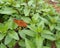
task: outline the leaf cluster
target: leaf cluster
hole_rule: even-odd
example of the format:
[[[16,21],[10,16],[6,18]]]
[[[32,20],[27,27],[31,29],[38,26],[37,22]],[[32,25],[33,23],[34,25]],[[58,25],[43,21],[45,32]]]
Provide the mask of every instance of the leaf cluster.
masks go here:
[[[54,42],[55,40],[56,47],[59,48],[60,48],[60,14],[56,12],[56,10],[52,7],[53,6],[49,4],[49,5],[42,0],[0,0],[0,48],[14,48],[16,45],[20,47],[17,48],[51,48],[53,40]],[[18,26],[13,20],[15,19],[22,20],[26,22],[27,23],[27,27],[22,27]]]

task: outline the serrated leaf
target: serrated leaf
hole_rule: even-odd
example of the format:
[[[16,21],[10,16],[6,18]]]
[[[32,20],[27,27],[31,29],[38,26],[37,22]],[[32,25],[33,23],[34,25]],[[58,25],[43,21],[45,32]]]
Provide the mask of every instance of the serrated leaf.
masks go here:
[[[29,7],[30,6],[33,4],[33,0],[30,0],[28,3]]]
[[[56,40],[56,37],[54,35],[42,34],[41,35],[42,37],[52,41]]]
[[[1,30],[0,28],[1,31],[0,32],[2,32],[6,33],[8,29],[11,29],[12,27],[12,23],[13,25],[12,20],[13,19],[9,19],[8,21],[3,24],[0,24],[1,26],[0,25]]]
[[[25,42],[26,48],[35,48],[32,42],[29,40],[25,38]]]
[[[44,27],[44,22],[42,21],[38,23],[36,29],[38,30],[35,32],[42,32]]]
[[[26,26],[31,30],[35,32],[36,32],[36,28],[35,24],[31,24],[31,25]]]
[[[57,48],[60,48],[60,40],[57,40],[56,43]]]
[[[25,47],[25,41],[24,40],[20,40],[19,43],[20,46]]]
[[[8,45],[9,48],[13,48],[16,43],[16,40],[13,39]]]
[[[2,42],[0,45],[0,48],[7,48]]]
[[[56,34],[56,38],[57,40],[60,39],[60,31],[57,31]]]
[[[11,36],[10,38],[9,35],[7,35],[4,42],[5,45],[9,44],[12,40]]]
[[[47,30],[43,30],[43,34],[53,35],[53,33],[51,31]]]
[[[9,28],[9,24],[10,23],[6,22],[4,27],[3,28],[3,32],[6,33]]]
[[[56,30],[60,31],[60,26],[56,26],[55,29],[58,29]]]
[[[32,48],[29,41],[26,39],[25,40],[26,48]]]
[[[55,25],[53,24],[51,25],[50,23],[49,25],[51,32],[55,27]]]
[[[25,16],[29,16],[30,11],[31,10],[27,8],[29,7],[25,7],[24,12]]]
[[[3,24],[0,24],[0,32],[6,33],[8,29],[14,29],[18,27],[16,26],[19,26],[14,23],[12,18],[11,17],[8,21]]]
[[[33,14],[32,21],[35,22],[39,22],[39,14],[37,13],[35,14]]]
[[[19,31],[19,36],[20,34],[21,38],[25,39],[26,38],[26,34],[22,33],[24,32]]]
[[[13,6],[16,7],[20,7],[20,4],[18,2]]]
[[[34,37],[35,35],[35,33],[33,31],[29,30],[23,30],[20,32],[22,32],[27,35],[30,36]]]
[[[0,31],[2,34],[4,26],[3,24],[0,24]]]
[[[28,17],[22,17],[20,18],[26,22],[26,23],[30,23],[31,19]]]
[[[10,29],[16,29],[18,25],[14,23],[13,19],[11,17],[7,22],[9,26],[7,27]]]
[[[4,38],[5,34],[0,33],[0,41]]]
[[[37,35],[36,36],[36,44],[37,48],[42,48],[43,46],[43,40],[45,40],[41,37]]]
[[[43,23],[49,24],[48,20],[40,16],[39,18],[43,21],[45,22]]]
[[[6,7],[0,10],[1,15],[2,14],[6,14],[10,15],[16,12],[16,11],[11,8],[7,7]]]
[[[9,31],[9,34],[8,35],[12,38],[16,40],[19,40],[18,34],[14,31]]]

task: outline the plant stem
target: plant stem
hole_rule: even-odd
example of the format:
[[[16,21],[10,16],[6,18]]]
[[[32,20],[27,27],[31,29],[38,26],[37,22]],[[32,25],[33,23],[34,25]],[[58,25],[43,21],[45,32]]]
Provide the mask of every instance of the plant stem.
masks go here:
[[[52,43],[51,48],[57,48],[56,45],[55,41],[52,41]],[[56,34],[56,29],[54,29],[54,34]]]
[[[28,0],[25,0],[25,1],[28,7]]]
[[[35,13],[36,11],[36,10],[38,6],[38,0],[35,0]]]
[[[55,41],[52,41],[52,43],[51,48],[56,48],[56,46]]]
[[[15,9],[20,16],[20,12],[17,8],[13,7],[13,9]]]
[[[36,7],[37,9],[38,1],[38,0],[36,0]]]

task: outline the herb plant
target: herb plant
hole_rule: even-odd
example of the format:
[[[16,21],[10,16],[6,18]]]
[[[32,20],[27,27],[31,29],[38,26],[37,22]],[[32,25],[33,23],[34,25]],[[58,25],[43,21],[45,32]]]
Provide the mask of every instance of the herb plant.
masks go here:
[[[60,14],[56,12],[56,11],[53,7],[53,6],[49,4],[44,2],[44,0],[0,0],[0,48],[60,48]]]

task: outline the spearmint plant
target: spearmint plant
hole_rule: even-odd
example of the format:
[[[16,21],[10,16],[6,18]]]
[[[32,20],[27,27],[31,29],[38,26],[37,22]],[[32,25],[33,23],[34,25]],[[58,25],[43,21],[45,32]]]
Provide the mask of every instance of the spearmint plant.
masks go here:
[[[56,12],[56,10],[52,7],[53,6],[49,4],[44,2],[44,0],[0,0],[0,48],[52,48],[57,47],[55,48],[60,48],[60,14]],[[24,27],[18,26],[22,24],[23,25],[25,25],[21,22],[19,21],[23,20],[26,24],[28,26]],[[15,21],[13,20],[16,19]]]

